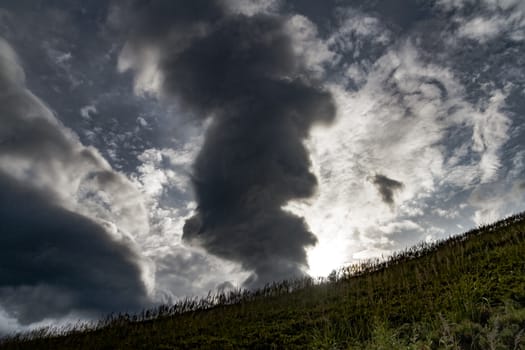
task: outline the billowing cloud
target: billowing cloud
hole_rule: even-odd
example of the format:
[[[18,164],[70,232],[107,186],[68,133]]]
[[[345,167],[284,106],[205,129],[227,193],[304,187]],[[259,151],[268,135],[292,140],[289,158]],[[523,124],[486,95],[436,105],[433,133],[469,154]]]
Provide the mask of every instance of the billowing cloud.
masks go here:
[[[95,315],[116,310],[138,310],[148,302],[148,280],[147,265],[138,252],[132,237],[142,230],[148,230],[148,224],[139,194],[125,177],[113,171],[96,150],[82,146],[71,131],[62,126],[48,108],[26,88],[24,72],[15,53],[6,41],[0,38],[0,120],[0,222],[2,226],[0,237],[0,304],[8,314],[24,324],[40,321],[46,318],[58,318],[74,312]]]
[[[484,0],[477,2],[470,0],[439,0],[437,5],[447,11],[459,11],[454,15],[453,20],[458,26],[457,31],[458,37],[475,40],[482,44],[499,37],[505,37],[514,41],[521,41],[525,40],[525,5],[523,1],[519,0]],[[465,10],[467,7],[471,9],[476,6],[478,11]]]
[[[253,0],[249,1],[243,0],[222,0],[228,11],[233,14],[243,14],[248,16],[260,13],[267,13],[276,12],[279,8],[283,0]]]
[[[501,31],[505,28],[505,22],[498,18],[489,18],[477,17],[472,19],[461,25],[458,31],[460,36],[476,40],[483,42],[494,38],[499,35]]]
[[[315,191],[316,179],[310,171],[310,161],[303,143],[313,123],[330,121],[334,114],[334,107],[330,94],[320,88],[303,53],[305,48],[295,44],[289,28],[301,28],[300,37],[311,38],[315,33],[307,22],[276,15],[260,14],[228,16],[227,11],[219,2],[197,2],[189,6],[181,2],[159,3],[133,3],[131,37],[122,53],[121,68],[134,68],[138,87],[148,86],[189,109],[199,118],[212,118],[201,150],[194,162],[192,178],[197,202],[197,212],[184,226],[184,239],[197,242],[218,256],[238,262],[255,273],[246,283],[250,285],[300,275],[307,264],[305,247],[315,244],[316,240],[302,219],[281,209],[290,199],[310,197]],[[312,61],[323,61],[323,56]],[[144,58],[143,52],[151,52]]]
[[[0,250],[0,299],[6,311],[17,318],[20,323],[27,324],[47,318],[64,316],[74,311],[91,313],[97,316],[117,310],[140,310],[147,302],[147,290],[141,278],[141,269],[137,262],[139,258],[126,244],[112,239],[103,226],[86,217],[50,203],[49,194],[38,192],[3,175],[0,179],[0,220],[2,227]]]

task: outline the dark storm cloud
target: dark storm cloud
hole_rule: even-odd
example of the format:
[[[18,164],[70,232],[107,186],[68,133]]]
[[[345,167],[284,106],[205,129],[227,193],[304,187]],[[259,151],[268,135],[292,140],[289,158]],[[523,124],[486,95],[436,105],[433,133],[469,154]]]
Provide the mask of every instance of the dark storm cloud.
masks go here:
[[[135,33],[140,35],[134,39],[142,38],[155,43],[162,44],[162,40],[164,40],[177,29],[184,29],[196,23],[204,24],[218,20],[226,14],[219,1],[213,0],[196,0],[189,2],[169,1],[135,0],[129,1],[130,7],[130,11],[126,11],[120,12],[123,16],[122,20],[133,24],[139,31]]]
[[[24,325],[48,318],[65,316],[71,313],[96,314],[122,310],[138,310],[146,304],[147,298],[139,256],[128,245],[126,240],[115,241],[105,228],[86,215],[90,214],[104,222],[125,222],[127,217],[141,217],[133,204],[130,208],[125,201],[132,202],[133,193],[125,179],[111,170],[96,151],[82,146],[70,131],[63,127],[41,100],[26,89],[23,70],[16,55],[8,43],[0,38],[0,133],[0,306]],[[102,202],[94,195],[101,193],[110,199]],[[119,192],[123,194],[124,200],[117,199]],[[82,209],[83,215],[73,211]],[[119,214],[112,216],[113,211]]]
[[[51,204],[47,195],[33,190],[0,173],[0,301],[5,309],[23,324],[39,321],[47,317],[58,317],[63,316],[74,310],[82,312],[107,313],[117,310],[138,310],[146,304],[146,292],[140,276],[140,270],[135,261],[137,257],[129,248],[112,240],[102,227],[85,217]]]
[[[332,121],[335,107],[330,94],[323,90],[309,76],[303,62],[294,53],[291,38],[286,28],[286,17],[258,14],[252,16],[228,15],[219,2],[195,1],[189,8],[186,1],[165,2],[136,2],[139,11],[128,17],[134,19],[139,28],[128,43],[127,59],[133,59],[130,49],[140,56],[141,49],[154,48],[160,51],[159,66],[163,81],[161,94],[174,98],[201,118],[212,116],[212,122],[207,131],[204,144],[193,165],[193,182],[198,205],[197,214],[185,223],[183,239],[190,241],[196,240],[214,254],[238,262],[255,273],[245,284],[255,285],[274,280],[300,275],[307,264],[305,248],[316,243],[316,238],[308,229],[303,219],[280,209],[290,200],[310,197],[314,192],[317,184],[315,176],[310,172],[310,160],[303,143],[313,123]]]
[[[372,182],[377,188],[383,200],[386,204],[391,205],[394,203],[394,192],[400,190],[404,187],[403,183],[392,179],[385,176],[381,174],[377,174],[373,177]]]

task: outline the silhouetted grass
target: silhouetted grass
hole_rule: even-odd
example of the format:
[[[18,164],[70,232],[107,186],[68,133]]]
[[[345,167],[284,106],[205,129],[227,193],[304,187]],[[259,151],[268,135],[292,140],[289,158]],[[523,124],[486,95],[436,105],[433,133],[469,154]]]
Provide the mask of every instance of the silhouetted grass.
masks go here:
[[[62,329],[50,328],[13,336],[0,342],[0,349],[234,349],[242,348],[259,349],[303,348],[326,349],[525,349],[525,214],[520,214],[435,243],[422,243],[381,260],[377,259],[342,268],[324,279],[304,279],[274,283],[254,291],[240,289],[216,294],[211,293],[205,298],[188,298],[173,305],[163,306],[134,315],[126,314],[114,314],[97,323],[76,325]]]

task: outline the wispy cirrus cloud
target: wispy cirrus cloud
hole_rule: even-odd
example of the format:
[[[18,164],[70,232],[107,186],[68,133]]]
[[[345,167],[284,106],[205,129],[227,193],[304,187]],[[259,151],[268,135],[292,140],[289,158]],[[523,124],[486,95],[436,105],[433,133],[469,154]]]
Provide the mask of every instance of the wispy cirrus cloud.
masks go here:
[[[513,123],[504,112],[506,91],[495,90],[490,98],[477,104],[467,101],[466,90],[452,70],[425,59],[417,46],[407,40],[394,46],[369,67],[363,87],[354,91],[333,85],[339,112],[337,121],[333,128],[316,130],[308,144],[316,173],[320,179],[319,193],[316,200],[305,203],[290,203],[288,208],[305,216],[310,226],[320,239],[319,245],[311,250],[311,259],[322,259],[330,250],[332,259],[340,259],[333,265],[339,265],[356,259],[391,252],[404,246],[407,242],[427,239],[443,233],[433,224],[418,226],[417,230],[398,224],[408,219],[412,222],[421,220],[435,210],[453,211],[453,193],[458,190],[470,192],[482,185],[497,182],[502,176],[501,150],[509,138],[508,130]],[[463,221],[468,210],[463,206]]]

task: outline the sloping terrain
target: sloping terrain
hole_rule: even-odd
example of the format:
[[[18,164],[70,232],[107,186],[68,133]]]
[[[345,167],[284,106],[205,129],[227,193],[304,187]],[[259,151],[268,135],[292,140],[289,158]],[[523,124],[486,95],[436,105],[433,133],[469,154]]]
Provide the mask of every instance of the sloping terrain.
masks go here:
[[[339,349],[525,349],[525,214],[520,214],[449,239],[431,244],[422,244],[394,255],[385,261],[372,261],[356,266],[347,267],[321,281],[306,280],[276,283],[256,292],[236,291],[195,300],[189,299],[172,306],[166,306],[137,315],[116,315],[87,328],[67,331],[45,330],[9,338],[0,343],[0,349],[236,349],[286,349],[290,348]]]

